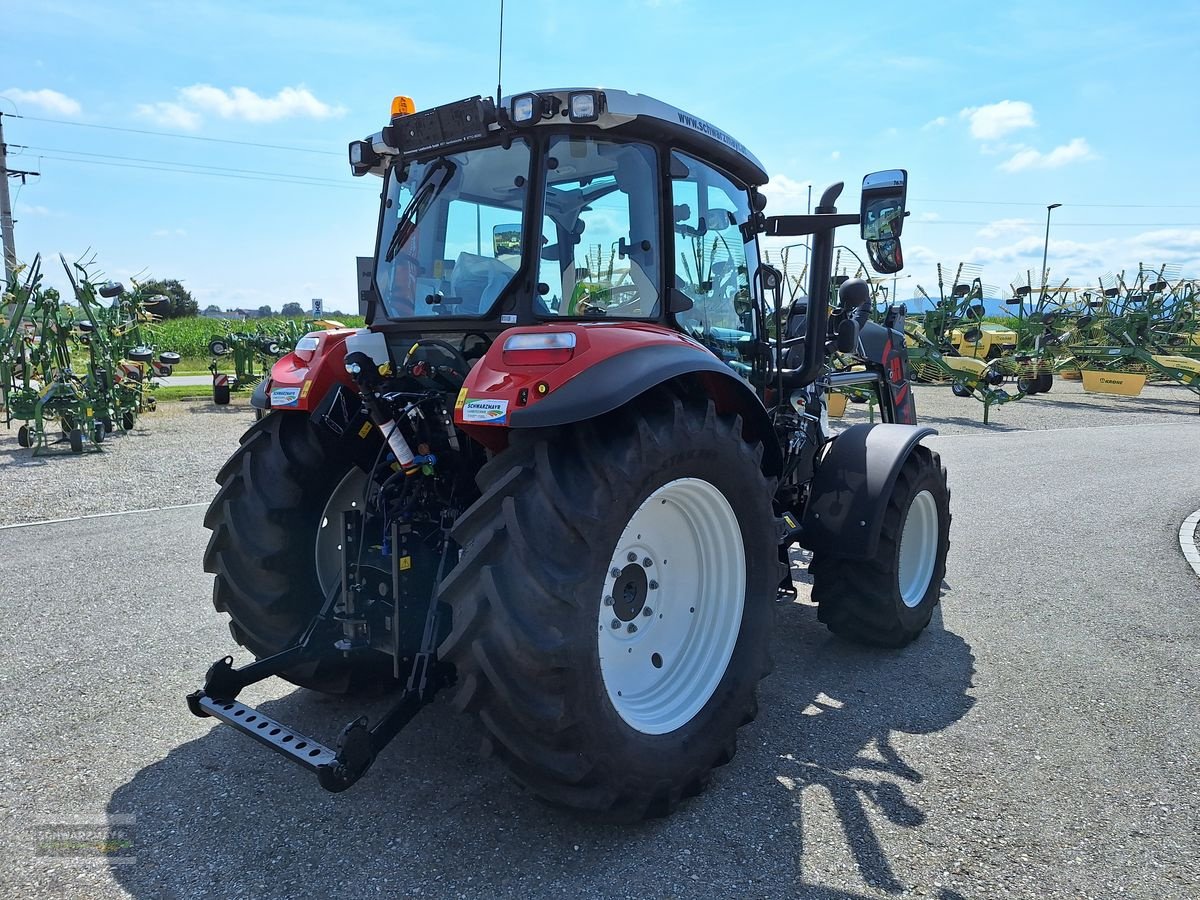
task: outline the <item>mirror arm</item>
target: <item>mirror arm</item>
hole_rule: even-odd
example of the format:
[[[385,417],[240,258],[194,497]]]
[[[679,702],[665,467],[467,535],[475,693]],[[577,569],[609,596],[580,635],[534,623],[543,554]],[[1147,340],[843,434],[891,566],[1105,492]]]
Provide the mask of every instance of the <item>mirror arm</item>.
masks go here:
[[[774,216],[766,218],[764,233],[769,237],[787,237],[813,235],[829,231],[843,225],[855,225],[860,223],[860,215],[854,214],[819,213],[808,215]]]

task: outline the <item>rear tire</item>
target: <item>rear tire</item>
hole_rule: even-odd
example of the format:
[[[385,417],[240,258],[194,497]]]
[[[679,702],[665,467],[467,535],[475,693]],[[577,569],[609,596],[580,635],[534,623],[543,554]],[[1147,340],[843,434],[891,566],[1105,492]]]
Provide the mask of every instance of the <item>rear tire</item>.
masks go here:
[[[205,526],[212,531],[204,556],[204,570],[214,574],[213,603],[217,611],[229,613],[232,638],[260,658],[276,653],[294,644],[323,603],[314,550],[327,501],[352,467],[350,460],[337,457],[320,440],[307,415],[283,414],[265,417],[246,432],[239,448],[216,475],[220,489],[206,512]],[[392,660],[383,654],[366,652],[350,660],[338,658],[290,670],[282,676],[295,684],[331,694],[377,693],[392,686]]]
[[[1022,393],[1028,396],[1035,395],[1040,392],[1039,383],[1039,378],[1035,376],[1031,378],[1021,377],[1017,378],[1017,386],[1018,392]]]
[[[17,437],[18,445],[23,448],[28,448],[32,446],[31,432],[27,425],[23,425],[18,428]]]
[[[958,397],[972,397],[972,390],[964,385],[956,384],[952,384],[952,393]]]
[[[1038,374],[1036,381],[1038,393],[1047,393],[1051,391],[1054,379],[1053,374],[1048,372]]]
[[[914,640],[929,623],[934,608],[939,602],[949,544],[950,513],[948,480],[937,453],[918,445],[902,466],[885,509],[877,553],[872,559],[842,558],[816,552],[808,569],[813,579],[812,599],[819,604],[818,619],[837,635],[866,644],[899,648]]]
[[[72,453],[79,454],[83,453],[83,432],[77,428],[72,428],[68,434],[69,445]]]
[[[739,418],[718,416],[710,402],[689,406],[664,392],[596,420],[527,437],[490,461],[476,478],[484,495],[459,519],[453,536],[463,549],[460,564],[443,580],[439,597],[453,609],[453,629],[440,648],[440,657],[457,667],[456,707],[477,716],[485,731],[484,750],[500,757],[519,781],[542,799],[594,819],[625,822],[666,815],[684,798],[704,790],[713,768],[730,761],[736,749],[736,729],[755,718],[757,682],[770,670],[768,646],[776,588],[781,576],[771,502],[773,488],[760,469],[762,446],[744,441]]]

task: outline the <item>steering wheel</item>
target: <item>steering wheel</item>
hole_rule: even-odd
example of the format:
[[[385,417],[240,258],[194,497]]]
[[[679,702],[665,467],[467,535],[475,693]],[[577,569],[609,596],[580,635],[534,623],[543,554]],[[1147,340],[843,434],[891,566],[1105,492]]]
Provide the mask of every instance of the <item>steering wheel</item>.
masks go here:
[[[424,338],[416,341],[406,355],[404,359],[404,365],[410,363],[416,353],[427,347],[436,348],[453,361],[456,374],[465,379],[471,367],[462,351],[445,341],[431,338]],[[437,365],[436,360],[425,359],[432,364]]]

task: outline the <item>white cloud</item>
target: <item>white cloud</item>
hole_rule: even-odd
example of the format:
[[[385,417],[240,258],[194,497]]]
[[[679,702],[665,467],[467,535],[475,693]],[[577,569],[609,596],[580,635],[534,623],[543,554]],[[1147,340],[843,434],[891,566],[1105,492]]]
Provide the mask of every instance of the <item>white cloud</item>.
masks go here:
[[[176,103],[165,102],[150,104],[139,104],[136,111],[139,116],[149,119],[162,126],[194,131],[199,125],[201,120],[197,113]]]
[[[839,160],[841,156],[840,151],[836,150],[830,154],[830,159],[834,161]]]
[[[1026,231],[1033,225],[1032,220],[1020,218],[1010,218],[992,221],[976,233],[981,237],[991,239]]]
[[[932,222],[940,220],[941,216],[934,212],[921,212],[915,216],[916,221],[921,222]]]
[[[1044,154],[1032,148],[1019,149],[1010,159],[998,166],[1002,170],[1008,172],[1016,172],[1032,168],[1049,169],[1058,168],[1073,162],[1094,159],[1096,155],[1085,139],[1080,137],[1071,140],[1068,144],[1062,145]]]
[[[187,235],[187,231],[181,228],[171,229],[160,228],[153,231],[152,236],[157,238],[174,237],[184,237]]]
[[[13,211],[14,216],[18,218],[24,216],[47,217],[52,217],[58,215],[45,206],[37,205],[15,204]]]
[[[928,130],[945,126],[949,122],[946,116],[939,116],[926,123],[922,127],[923,130]]]
[[[343,107],[330,105],[320,100],[303,86],[284,87],[272,97],[262,96],[245,87],[236,87],[226,90],[207,84],[196,84],[179,90],[175,100],[138,105],[138,114],[156,121],[160,124],[187,129],[198,128],[204,114],[257,123],[272,122],[287,118],[306,118],[323,119],[342,116],[346,111]]]
[[[773,214],[797,214],[806,209],[808,192],[812,185],[812,181],[799,181],[784,175],[777,174],[770,177],[769,183],[760,190],[768,199],[768,209]]]
[[[228,92],[210,85],[198,84],[180,90],[180,100],[199,110],[212,113],[226,119],[240,119],[253,122],[268,122],[291,117],[305,117],[322,119],[339,116],[345,113],[344,108],[331,106],[319,100],[305,87],[284,87],[273,97],[263,97],[245,87],[234,87]]]
[[[1023,128],[1032,127],[1036,124],[1031,104],[1024,101],[1003,100],[997,103],[978,107],[968,107],[960,111],[959,116],[969,121],[971,135],[980,140],[995,140],[1013,131]]]
[[[0,94],[16,103],[34,106],[46,112],[67,116],[78,116],[82,111],[80,103],[72,98],[57,91],[49,89],[42,89],[29,91],[16,88],[9,88]]]

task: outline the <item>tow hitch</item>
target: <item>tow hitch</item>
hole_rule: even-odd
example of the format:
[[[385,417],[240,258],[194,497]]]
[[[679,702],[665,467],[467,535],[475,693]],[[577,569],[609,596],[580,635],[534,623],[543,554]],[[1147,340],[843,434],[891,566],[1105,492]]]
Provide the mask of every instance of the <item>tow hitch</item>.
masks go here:
[[[331,591],[323,606],[294,647],[236,669],[230,656],[218,660],[209,668],[203,688],[186,696],[189,709],[197,717],[215,717],[317,775],[320,785],[330,792],[342,792],[359,780],[372,765],[379,753],[450,679],[446,667],[438,663],[435,649],[439,632],[436,594],[430,598],[419,652],[414,655],[408,681],[394,704],[372,727],[364,715],[344,726],[334,749],[235,699],[244,688],[295,667],[361,651],[368,626],[357,601],[359,581],[352,543],[360,532],[361,512],[354,510],[343,513],[343,532],[349,552],[343,553],[343,572],[340,586]],[[402,598],[402,571],[397,553],[392,569],[392,597]],[[439,582],[446,562],[452,518],[446,517],[442,524],[443,550],[438,576]],[[394,522],[391,527],[392,547],[402,546],[405,526]],[[339,595],[347,599],[339,604]]]

